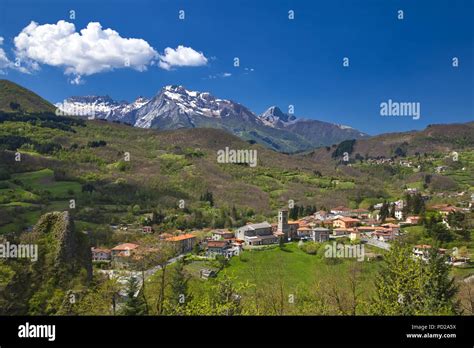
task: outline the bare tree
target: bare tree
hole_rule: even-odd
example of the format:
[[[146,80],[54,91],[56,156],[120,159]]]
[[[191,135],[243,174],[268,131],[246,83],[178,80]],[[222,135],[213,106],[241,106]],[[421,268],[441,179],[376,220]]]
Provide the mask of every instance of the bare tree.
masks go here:
[[[360,278],[362,270],[359,262],[353,261],[350,266],[348,270],[348,277],[350,296],[350,307],[351,315],[355,316],[357,312],[357,308],[359,304],[359,299],[361,294],[360,289]]]
[[[463,311],[463,313],[469,315],[473,315],[474,313],[474,281],[464,280],[460,282],[459,293],[458,292],[459,302],[460,306]]]

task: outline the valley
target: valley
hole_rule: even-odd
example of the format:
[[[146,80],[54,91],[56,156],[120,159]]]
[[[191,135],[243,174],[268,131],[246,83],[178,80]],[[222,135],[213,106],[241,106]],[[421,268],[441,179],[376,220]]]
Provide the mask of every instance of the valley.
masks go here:
[[[258,315],[309,314],[330,315],[373,314],[372,301],[377,292],[376,280],[389,261],[392,246],[402,242],[406,249],[393,249],[426,258],[428,248],[436,246],[451,260],[449,273],[459,286],[459,300],[464,304],[470,302],[463,281],[473,274],[471,259],[473,251],[474,123],[429,126],[423,131],[386,134],[360,139],[352,139],[294,154],[287,154],[228,132],[224,127],[184,127],[177,129],[134,127],[116,119],[56,115],[39,96],[28,94],[28,103],[43,105],[37,112],[27,111],[17,92],[14,98],[1,104],[14,109],[0,112],[0,235],[3,240],[20,241],[39,240],[41,254],[63,227],[56,227],[59,212],[67,212],[68,230],[80,235],[76,252],[83,256],[76,262],[93,264],[92,282],[83,274],[73,273],[67,283],[47,283],[47,279],[38,279],[38,286],[20,294],[22,304],[16,303],[4,313],[119,314],[131,306],[128,302],[143,296],[148,306],[146,313],[164,315],[254,314]],[[14,274],[0,289],[5,300],[18,289],[25,265],[3,260],[0,269],[5,275]],[[331,259],[324,252],[333,244],[364,247],[363,263],[350,258]],[[274,107],[265,117],[266,122],[273,122],[283,129],[292,126],[293,119]],[[255,154],[256,161],[235,161],[220,155],[231,150]],[[239,301],[220,302],[212,294],[225,289],[239,296]],[[176,303],[175,291],[182,287],[190,298],[185,308]],[[61,305],[61,298],[71,292],[79,295],[79,305]],[[107,301],[116,293],[122,294],[114,310]],[[133,285],[134,273],[147,281]],[[262,235],[246,234],[253,228],[264,231]],[[116,274],[108,280],[102,277],[104,271]],[[287,225],[281,225],[281,214],[286,214]],[[54,270],[48,260],[44,265],[50,272]],[[443,307],[438,313],[455,313]],[[48,228],[38,221],[52,221]],[[354,283],[360,296],[354,299]],[[64,267],[68,267],[70,259],[66,257]],[[46,295],[55,289],[55,296]]]

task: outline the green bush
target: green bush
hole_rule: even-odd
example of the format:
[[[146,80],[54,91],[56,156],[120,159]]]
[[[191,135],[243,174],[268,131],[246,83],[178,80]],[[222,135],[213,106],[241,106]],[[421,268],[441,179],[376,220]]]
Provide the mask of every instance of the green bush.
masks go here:
[[[320,243],[319,243],[311,241],[299,245],[299,246],[302,251],[308,254],[312,255],[316,255],[321,245]]]

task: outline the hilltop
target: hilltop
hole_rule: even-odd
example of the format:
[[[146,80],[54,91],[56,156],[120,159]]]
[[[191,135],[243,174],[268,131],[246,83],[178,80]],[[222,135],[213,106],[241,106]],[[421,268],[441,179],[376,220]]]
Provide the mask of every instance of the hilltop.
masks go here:
[[[446,153],[450,151],[466,149],[474,147],[474,121],[462,124],[444,124],[430,125],[422,131],[414,131],[382,134],[365,139],[360,139],[350,142],[345,142],[352,145],[347,148],[351,159],[384,157],[386,158],[411,156],[419,154],[439,152]],[[327,147],[322,147],[310,152],[310,156],[317,161],[326,161],[334,159],[333,152]]]
[[[55,112],[56,107],[44,99],[33,92],[10,81],[6,80],[0,80],[0,111],[12,113],[10,112]]]
[[[11,278],[6,288],[2,289],[3,299],[11,299],[7,303],[0,306],[2,314],[45,314],[58,311],[67,315],[67,295],[82,290],[92,278],[92,267],[89,243],[84,235],[76,231],[70,213],[66,212],[53,212],[43,215],[31,231],[22,233],[17,240],[20,244],[37,246],[37,260],[27,261],[20,263],[14,260],[8,260],[0,264],[2,274],[8,274],[12,272],[16,275]]]

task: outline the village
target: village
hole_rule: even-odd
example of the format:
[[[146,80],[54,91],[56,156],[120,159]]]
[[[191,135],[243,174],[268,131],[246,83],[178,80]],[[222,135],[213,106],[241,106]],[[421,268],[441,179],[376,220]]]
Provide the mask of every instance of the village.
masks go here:
[[[155,237],[159,243],[169,244],[175,252],[167,263],[172,263],[183,257],[192,254],[202,260],[229,259],[240,254],[245,250],[262,249],[291,242],[306,243],[325,243],[330,241],[348,243],[352,245],[367,245],[382,250],[388,250],[393,242],[405,235],[404,228],[422,224],[421,217],[417,215],[404,215],[405,200],[400,200],[393,202],[376,204],[373,211],[362,209],[353,209],[343,206],[338,206],[327,210],[321,210],[293,221],[289,219],[289,209],[280,209],[275,223],[266,221],[250,223],[235,229],[207,229],[186,232],[182,231],[157,233],[152,226],[140,226],[141,234]],[[142,273],[134,269],[135,262],[144,256],[159,252],[158,249],[136,242],[118,244],[112,248],[92,247],[91,252],[93,264],[100,265],[99,272],[115,278],[125,287],[129,277],[133,276],[142,282],[153,275],[162,266],[155,266]],[[448,204],[437,204],[427,208],[442,217],[442,223],[449,228],[448,215],[454,213],[468,214],[472,208],[461,208]],[[460,268],[469,263],[470,259],[467,253],[438,248],[438,252],[447,256],[447,263]],[[426,261],[432,245],[426,244],[416,244],[412,250],[413,257]],[[210,268],[204,268],[199,271],[200,278],[205,279],[216,276],[217,270]],[[391,207],[391,216],[380,216],[385,203]],[[113,229],[125,231],[134,227],[113,225]],[[122,290],[121,295],[126,297],[126,291]]]

